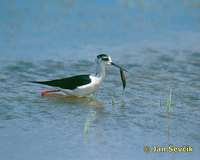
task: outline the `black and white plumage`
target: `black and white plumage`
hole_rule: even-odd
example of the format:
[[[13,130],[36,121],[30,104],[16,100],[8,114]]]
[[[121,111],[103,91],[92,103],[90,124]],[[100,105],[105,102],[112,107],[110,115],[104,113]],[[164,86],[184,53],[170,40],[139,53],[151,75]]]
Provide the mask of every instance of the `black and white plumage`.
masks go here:
[[[67,78],[59,79],[48,81],[35,81],[32,83],[37,83],[51,86],[55,87],[60,90],[55,90],[58,91],[62,91],[68,94],[69,95],[80,97],[83,97],[92,93],[96,91],[99,87],[103,80],[105,76],[105,66],[108,65],[113,65],[117,67],[122,69],[121,67],[113,63],[110,57],[111,56],[109,56],[105,54],[99,54],[95,60],[97,64],[97,69],[96,74],[88,75],[79,75]],[[123,69],[123,70],[127,71],[124,69]]]

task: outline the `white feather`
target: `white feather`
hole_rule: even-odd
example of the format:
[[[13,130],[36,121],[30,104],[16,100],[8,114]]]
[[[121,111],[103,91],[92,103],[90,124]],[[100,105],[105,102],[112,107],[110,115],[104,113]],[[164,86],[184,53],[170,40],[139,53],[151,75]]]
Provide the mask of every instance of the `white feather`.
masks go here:
[[[97,91],[100,85],[104,78],[105,77],[100,76],[102,77],[96,77],[92,75],[90,75],[89,78],[91,79],[91,83],[81,86],[80,86],[73,90],[65,89],[60,89],[64,92],[70,95],[76,96],[79,97],[83,97],[87,95],[91,94],[96,91]]]

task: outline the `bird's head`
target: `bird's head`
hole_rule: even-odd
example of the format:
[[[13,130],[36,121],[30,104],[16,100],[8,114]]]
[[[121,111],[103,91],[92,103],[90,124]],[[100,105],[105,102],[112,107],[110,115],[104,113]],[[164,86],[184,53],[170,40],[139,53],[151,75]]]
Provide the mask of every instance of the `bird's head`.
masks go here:
[[[101,54],[97,56],[96,61],[99,65],[100,64],[111,65],[112,61],[110,57],[111,56],[109,56],[105,54]]]
[[[97,56],[96,61],[98,64],[102,64],[110,66],[111,65],[115,66],[116,67],[120,68],[126,71],[128,71],[124,69],[118,65],[112,62],[111,57],[105,54],[101,54]]]

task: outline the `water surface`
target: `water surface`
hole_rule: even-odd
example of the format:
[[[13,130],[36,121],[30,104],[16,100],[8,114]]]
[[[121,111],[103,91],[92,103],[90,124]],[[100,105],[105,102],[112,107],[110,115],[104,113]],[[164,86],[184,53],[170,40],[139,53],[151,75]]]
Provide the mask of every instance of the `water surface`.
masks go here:
[[[42,159],[111,159],[196,159],[200,158],[200,61],[200,27],[199,20],[200,10],[196,1],[181,1],[177,0],[172,2],[151,0],[152,1],[110,1],[106,2],[96,1],[27,1],[0,1],[0,4],[0,93],[0,143],[0,158],[5,160],[14,159]],[[114,62],[126,68],[129,72],[125,74],[127,81],[127,88],[123,91],[119,70],[113,67],[106,67],[106,77],[99,90],[96,100],[94,100],[97,93],[93,93],[93,100],[89,99],[74,100],[59,96],[49,97],[41,97],[39,93],[43,90],[53,89],[51,87],[34,84],[27,82],[34,80],[48,80],[82,74],[95,73],[95,57],[101,53],[109,54]],[[169,143],[179,148],[187,144],[194,148],[194,153],[144,153],[143,148],[147,145],[151,147],[155,146],[168,147]],[[169,117],[167,113],[167,100],[170,88],[172,92],[172,101]],[[84,125],[88,115],[90,119],[90,124],[87,135],[84,134]],[[111,103],[114,97],[114,104]]]

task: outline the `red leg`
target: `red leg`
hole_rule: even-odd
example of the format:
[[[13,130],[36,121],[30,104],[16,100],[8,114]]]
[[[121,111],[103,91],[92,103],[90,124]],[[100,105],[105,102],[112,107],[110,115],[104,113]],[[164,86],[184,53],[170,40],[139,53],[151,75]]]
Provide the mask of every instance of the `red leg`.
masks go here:
[[[44,93],[54,92],[58,92],[62,90],[49,90],[47,91],[43,91],[41,92],[41,96],[44,96],[46,94]]]

